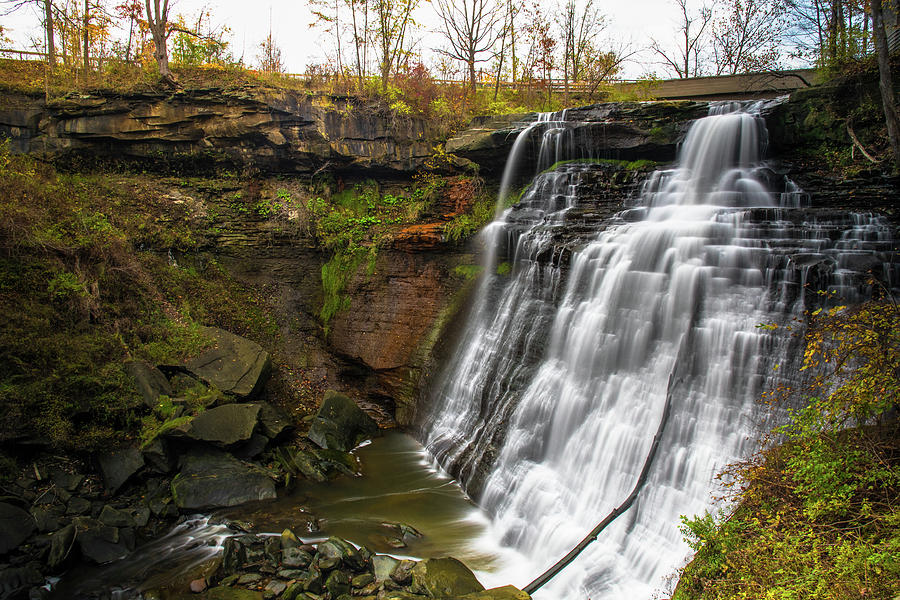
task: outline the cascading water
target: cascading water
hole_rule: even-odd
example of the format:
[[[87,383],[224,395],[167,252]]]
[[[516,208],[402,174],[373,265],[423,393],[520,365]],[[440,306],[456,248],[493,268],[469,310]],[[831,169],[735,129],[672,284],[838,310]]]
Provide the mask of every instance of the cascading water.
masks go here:
[[[860,271],[878,262],[889,249],[889,228],[876,217],[857,215],[812,223],[799,208],[804,196],[788,182],[778,181],[762,162],[766,133],[761,117],[720,104],[692,126],[683,145],[678,168],[656,172],[646,183],[639,199],[567,261],[557,249],[559,233],[579,198],[579,186],[592,164],[569,164],[538,176],[520,202],[483,232],[490,251],[461,343],[434,390],[423,438],[438,461],[457,476],[493,517],[492,535],[526,557],[500,576],[522,587],[563,555],[631,491],[645,458],[668,395],[672,395],[672,413],[657,457],[637,503],[537,596],[568,598],[650,598],[689,553],[678,528],[680,515],[701,513],[709,507],[715,472],[749,451],[760,393],[791,370],[792,338],[757,326],[762,323],[785,323],[806,309],[807,284],[836,291],[846,302],[857,299]],[[542,162],[572,158],[572,148],[555,142],[572,139],[573,124],[559,118],[536,123],[522,137],[543,129]],[[514,169],[524,138],[518,140],[507,170]]]

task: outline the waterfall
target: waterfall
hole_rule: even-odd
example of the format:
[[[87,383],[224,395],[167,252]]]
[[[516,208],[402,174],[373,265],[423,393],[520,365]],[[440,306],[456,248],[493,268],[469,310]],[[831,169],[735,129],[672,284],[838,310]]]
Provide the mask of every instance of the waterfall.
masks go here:
[[[650,598],[690,553],[679,530],[679,518],[709,509],[717,471],[750,452],[760,418],[759,395],[793,370],[797,338],[759,324],[785,325],[802,314],[819,288],[834,291],[846,303],[859,299],[864,287],[859,273],[888,260],[890,227],[871,214],[816,218],[803,193],[763,163],[766,140],[764,121],[745,106],[716,105],[688,131],[676,168],[654,172],[637,197],[600,232],[564,245],[570,214],[580,201],[580,187],[597,165],[575,161],[538,174],[518,204],[485,229],[486,268],[457,349],[433,387],[422,435],[431,454],[460,480],[492,518],[492,536],[522,556],[503,576],[522,587],[555,562],[629,493],[643,464],[668,394],[672,394],[672,414],[648,480],[635,505],[537,596],[547,598]],[[526,144],[540,135],[538,171],[558,161],[591,155],[592,149],[576,146],[578,124],[555,115],[544,117],[520,134],[507,168],[501,198],[507,195]]]

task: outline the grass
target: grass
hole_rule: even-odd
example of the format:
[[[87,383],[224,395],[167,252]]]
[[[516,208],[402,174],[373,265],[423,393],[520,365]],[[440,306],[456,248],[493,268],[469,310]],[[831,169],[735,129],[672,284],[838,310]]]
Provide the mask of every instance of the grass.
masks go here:
[[[163,205],[151,188],[125,184],[105,175],[62,174],[27,157],[12,155],[0,144],[0,369],[0,430],[3,434],[40,436],[59,448],[88,449],[121,443],[140,431],[143,404],[122,363],[130,358],[172,364],[198,353],[209,342],[199,334],[198,324],[216,325],[263,341],[274,336],[275,327],[262,308],[263,292],[238,284],[213,261],[198,267],[173,265],[166,255],[148,248],[196,250],[206,243],[206,218],[193,218],[185,204]]]

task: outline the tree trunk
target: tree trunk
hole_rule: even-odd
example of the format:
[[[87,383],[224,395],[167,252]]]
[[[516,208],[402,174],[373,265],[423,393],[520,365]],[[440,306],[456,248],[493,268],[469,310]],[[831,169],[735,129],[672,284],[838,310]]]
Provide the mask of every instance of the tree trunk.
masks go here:
[[[89,29],[88,31],[90,17],[88,0],[84,0],[83,31],[83,48],[84,68],[86,74],[90,71],[89,42]]]
[[[54,32],[54,25],[52,8],[52,4],[51,0],[44,0],[45,20],[45,28],[47,47],[48,60],[51,67],[56,66],[56,58]]]
[[[468,61],[470,85],[470,90],[472,101],[472,106],[475,106],[477,97],[476,83],[475,62],[474,56],[470,56]]]
[[[168,0],[163,0],[163,4],[160,8],[160,0],[153,0],[153,10],[151,10],[151,0],[145,0],[148,24],[154,44],[154,57],[157,62],[160,78],[166,83],[170,85],[175,85],[175,79],[169,67],[168,53],[167,48],[167,32],[166,32],[168,9]]]
[[[894,174],[900,173],[900,129],[894,95],[889,52],[884,24],[882,5],[882,0],[871,0],[872,25],[873,35],[876,48],[879,73],[879,83],[888,135],[894,158]]]

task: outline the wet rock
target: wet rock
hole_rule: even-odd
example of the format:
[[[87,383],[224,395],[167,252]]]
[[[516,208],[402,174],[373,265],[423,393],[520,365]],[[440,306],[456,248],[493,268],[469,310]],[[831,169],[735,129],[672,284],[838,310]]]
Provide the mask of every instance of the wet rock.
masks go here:
[[[264,544],[264,552],[267,558],[277,563],[281,556],[281,542],[280,537],[269,537]]]
[[[145,527],[149,522],[151,512],[149,508],[144,506],[140,506],[130,510],[129,513],[132,518],[135,527]]]
[[[76,523],[77,530],[76,539],[83,557],[97,564],[103,564],[125,557],[133,547],[133,542],[130,548],[128,542],[117,528],[106,526],[92,519],[83,518]]]
[[[105,486],[113,493],[119,490],[122,485],[145,465],[144,457],[137,448],[128,448],[111,452],[100,456],[98,460]]]
[[[72,497],[68,503],[67,506],[66,514],[72,516],[84,515],[91,512],[92,505],[90,501],[84,498],[78,497]]]
[[[260,431],[269,439],[275,440],[294,429],[290,419],[280,409],[267,403],[260,403],[260,411],[259,415]]]
[[[291,548],[297,548],[301,545],[301,541],[297,537],[290,529],[285,529],[281,534],[280,539],[281,547],[282,549]]]
[[[246,562],[247,558],[245,548],[240,542],[233,538],[227,538],[223,546],[223,555],[220,569],[223,575],[230,576],[236,573]]]
[[[252,397],[262,389],[271,371],[271,363],[268,353],[256,343],[221,329],[203,326],[200,333],[215,340],[215,345],[187,363],[186,368],[200,379],[224,392],[240,397]]]
[[[40,532],[44,533],[57,530],[61,527],[60,518],[62,515],[60,511],[51,507],[36,507],[31,510],[31,514],[37,528]]]
[[[418,564],[414,561],[405,559],[400,561],[390,573],[390,579],[396,583],[402,585],[407,585],[411,583],[412,579],[411,571]]]
[[[235,506],[249,501],[274,499],[276,496],[274,482],[263,472],[257,468],[242,462],[223,452],[210,449],[194,449],[184,457],[181,471],[173,480],[171,485],[174,502],[181,510],[200,510],[221,507]]]
[[[295,448],[282,446],[274,449],[274,455],[279,464],[290,473],[294,475],[300,474],[311,481],[324,482],[328,479],[326,467],[320,464],[318,457],[312,453],[307,451],[302,451]]]
[[[343,594],[349,594],[351,589],[350,584],[350,580],[345,572],[337,570],[329,574],[329,575],[325,582],[325,589],[331,594],[332,598],[336,598]]]
[[[125,371],[132,376],[145,404],[151,409],[155,408],[158,403],[159,396],[164,395],[171,397],[174,393],[171,385],[163,373],[153,365],[145,361],[130,361],[125,364]]]
[[[209,587],[205,578],[199,578],[201,579],[196,579],[190,582],[189,588],[192,593],[202,593]]]
[[[379,595],[379,600],[420,600],[428,597],[422,595],[414,594],[408,591],[402,590],[386,590],[384,593]]]
[[[70,555],[75,544],[76,533],[76,529],[74,525],[70,524],[51,535],[51,545],[47,561],[48,567],[53,571],[58,570],[65,562]]]
[[[351,587],[354,589],[359,589],[364,588],[369,585],[375,582],[375,577],[370,573],[363,573],[352,578],[351,583]]]
[[[337,559],[338,563],[342,563],[352,570],[359,571],[366,567],[367,563],[356,548],[351,543],[336,537],[332,537],[318,545],[318,549],[317,561],[321,561],[329,558]]]
[[[461,599],[470,600],[530,600],[531,596],[527,593],[513,586],[509,585],[504,587],[493,588],[478,592],[475,592],[461,596]]]
[[[260,407],[256,404],[228,404],[205,411],[180,428],[176,428],[185,436],[193,440],[208,442],[220,447],[227,447],[250,439],[256,427]]]
[[[232,454],[243,460],[247,460],[252,459],[260,455],[266,448],[270,440],[264,435],[257,433],[253,433],[249,440],[241,444],[236,448],[232,450]]]
[[[322,448],[349,451],[358,445],[361,441],[376,436],[379,432],[377,424],[364,412],[359,408],[353,400],[342,394],[332,391],[327,391],[308,434],[308,438]]]
[[[113,527],[132,527],[136,526],[135,520],[132,515],[125,511],[116,509],[109,505],[104,505],[97,519],[105,525]]]
[[[0,555],[4,554],[16,548],[26,540],[36,528],[35,523],[30,514],[21,508],[8,503],[0,503]]]
[[[281,581],[273,580],[268,583],[265,588],[264,588],[266,592],[271,592],[276,597],[280,596],[287,588],[287,584]]]
[[[169,473],[175,468],[175,458],[169,450],[168,443],[164,438],[157,437],[141,448],[141,452],[144,458],[146,464],[154,473],[165,474]]]
[[[315,594],[321,593],[324,589],[324,581],[322,573],[314,569],[309,571],[309,577],[304,582],[303,590],[307,592],[311,592]]]
[[[263,593],[239,588],[225,587],[220,586],[207,590],[203,595],[204,600],[263,600]]]
[[[281,563],[285,566],[295,568],[307,568],[313,561],[313,556],[309,553],[297,547],[289,547],[283,549]]]
[[[413,567],[411,571],[412,582],[409,590],[414,593],[425,594],[433,598],[453,596],[460,596],[475,592],[479,592],[485,589],[472,572],[459,560],[452,558],[432,558],[420,562]]]
[[[259,582],[262,578],[262,576],[256,573],[250,573],[240,576],[237,581],[237,584],[241,585],[245,585],[252,584]]]
[[[39,567],[36,563],[31,563],[20,567],[0,567],[0,598],[7,599],[22,598],[29,587],[42,583],[43,579]]]
[[[56,486],[69,492],[74,492],[81,484],[84,479],[84,474],[72,473],[60,470],[56,470],[51,475],[51,480]]]
[[[400,560],[387,555],[381,555],[379,554],[372,557],[371,561],[374,575],[376,581],[381,582],[391,578],[391,574],[400,563]]]

